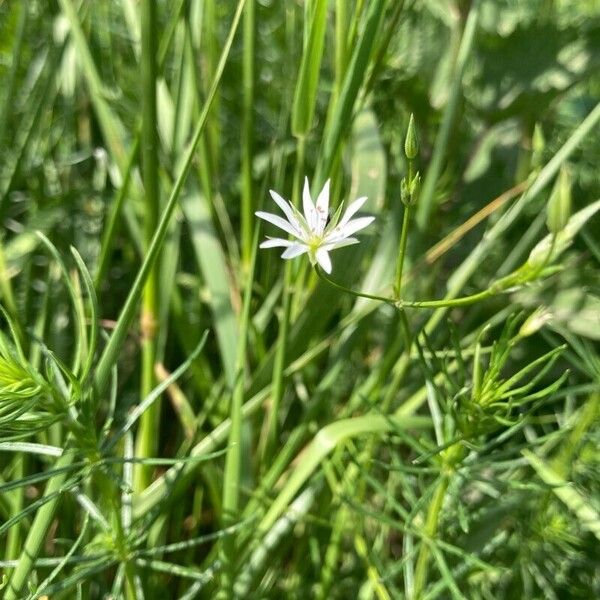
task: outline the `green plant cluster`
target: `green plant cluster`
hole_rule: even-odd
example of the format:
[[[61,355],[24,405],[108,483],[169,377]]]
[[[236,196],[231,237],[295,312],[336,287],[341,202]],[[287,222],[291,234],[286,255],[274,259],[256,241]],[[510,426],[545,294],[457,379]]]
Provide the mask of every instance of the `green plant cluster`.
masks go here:
[[[600,597],[600,80],[600,14],[596,0],[231,0],[55,0],[0,3],[0,594],[3,598],[252,599],[551,599]],[[329,180],[329,234],[343,223],[346,208],[357,198],[368,197],[359,212],[376,218],[348,244],[331,250],[331,274],[301,255],[288,261],[259,243],[282,232],[254,215],[277,211],[268,190],[290,199],[290,220],[307,213],[302,188],[306,176],[314,198]],[[323,230],[311,237],[311,258],[325,244]]]

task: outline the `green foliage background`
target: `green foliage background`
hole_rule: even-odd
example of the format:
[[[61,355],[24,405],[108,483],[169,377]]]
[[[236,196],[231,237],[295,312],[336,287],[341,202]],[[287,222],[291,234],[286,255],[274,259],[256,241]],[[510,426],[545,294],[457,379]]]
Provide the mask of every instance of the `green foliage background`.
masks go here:
[[[531,249],[546,236],[546,206],[561,166],[570,176],[574,214],[600,200],[600,7],[597,0],[318,0],[30,1],[0,1],[0,298],[4,313],[0,343],[0,550],[5,598],[102,598],[591,598],[600,596],[600,423],[600,219],[594,215],[577,224],[577,236],[537,271],[527,270]],[[418,130],[421,193],[410,221],[402,300],[447,299],[448,305],[406,309],[344,293],[316,277],[304,257],[284,264],[274,250],[257,250],[257,240],[275,231],[257,225],[254,210],[276,211],[267,193],[272,188],[296,203],[306,174],[315,195],[331,177],[333,207],[366,194],[365,211],[377,217],[357,246],[333,252],[333,280],[349,288],[391,298],[403,212],[399,188],[407,170],[403,141],[411,112]],[[519,269],[533,276],[500,289],[493,284]],[[483,290],[490,296],[477,303],[451,303]],[[153,263],[152,237],[164,224],[164,235]],[[148,277],[136,282],[142,264]],[[156,88],[156,111],[148,100]]]

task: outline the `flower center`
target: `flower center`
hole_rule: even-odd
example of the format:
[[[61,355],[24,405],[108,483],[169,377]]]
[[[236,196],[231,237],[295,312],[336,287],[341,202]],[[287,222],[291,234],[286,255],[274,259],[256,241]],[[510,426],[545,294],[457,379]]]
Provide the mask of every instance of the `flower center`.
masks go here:
[[[322,236],[312,235],[306,242],[309,247],[310,252],[316,252],[316,251],[322,244],[323,239]]]

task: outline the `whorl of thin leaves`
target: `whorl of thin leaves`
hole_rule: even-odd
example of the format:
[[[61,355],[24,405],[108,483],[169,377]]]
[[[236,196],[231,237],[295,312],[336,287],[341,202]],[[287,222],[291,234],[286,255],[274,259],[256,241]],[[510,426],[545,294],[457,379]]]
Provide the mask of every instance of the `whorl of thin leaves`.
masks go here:
[[[541,385],[565,347],[559,346],[536,358],[532,358],[526,366],[507,376],[509,362],[515,348],[521,339],[517,332],[523,320],[522,315],[516,314],[508,319],[498,339],[493,343],[489,357],[485,363],[480,354],[481,340],[479,340],[473,359],[472,382],[457,395],[454,407],[456,420],[460,430],[467,439],[479,434],[515,425],[525,412],[528,406],[552,396],[565,380],[566,372],[545,385]]]
[[[28,363],[20,357],[14,345],[0,332],[0,439],[7,440],[28,437],[36,431],[44,429],[65,415],[64,407],[53,390],[51,385]]]

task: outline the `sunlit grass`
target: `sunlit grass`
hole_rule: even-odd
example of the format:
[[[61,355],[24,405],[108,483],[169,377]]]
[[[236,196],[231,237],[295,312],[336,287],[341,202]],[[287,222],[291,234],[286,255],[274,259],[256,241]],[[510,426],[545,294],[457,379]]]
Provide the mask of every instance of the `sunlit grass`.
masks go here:
[[[0,306],[0,538],[3,598],[21,598],[470,598],[591,598],[599,596],[600,297],[599,287],[600,17],[592,2],[486,0],[427,3],[384,0],[93,1],[0,3]]]

